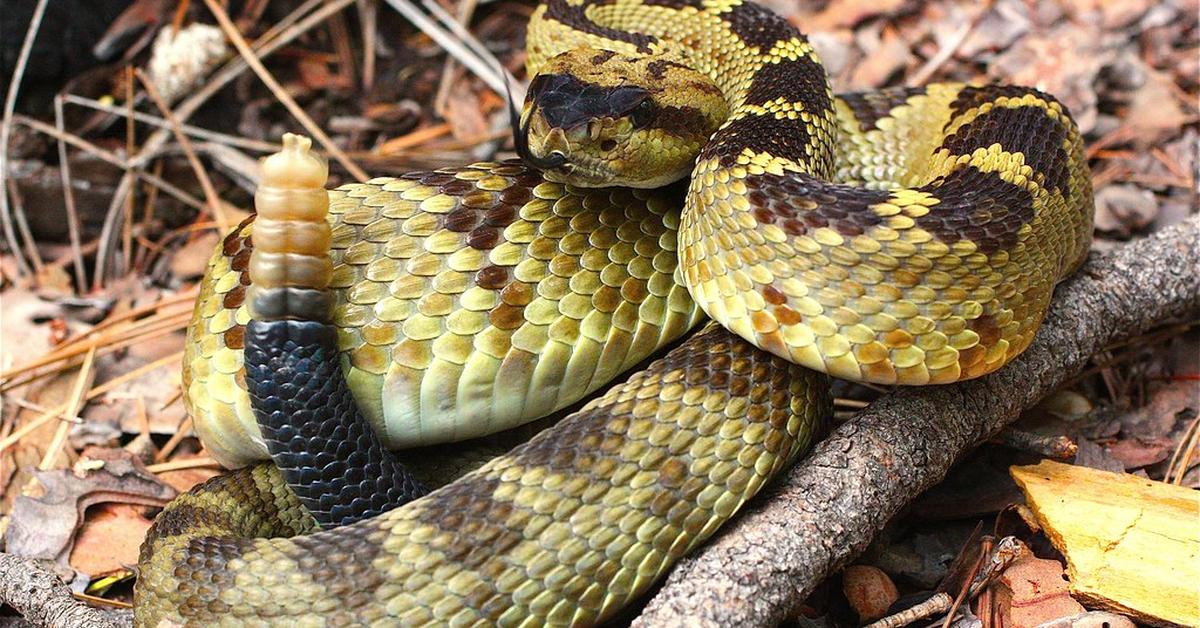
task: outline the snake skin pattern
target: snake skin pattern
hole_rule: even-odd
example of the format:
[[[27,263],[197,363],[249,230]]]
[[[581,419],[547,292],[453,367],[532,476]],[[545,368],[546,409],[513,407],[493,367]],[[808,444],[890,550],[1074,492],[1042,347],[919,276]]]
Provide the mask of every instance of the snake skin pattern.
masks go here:
[[[384,447],[356,406],[337,361],[336,327],[316,321],[254,319],[247,325],[245,357],[248,389],[274,463],[309,513],[323,528],[345,525],[378,515],[428,492]]]
[[[680,215],[660,192],[579,189],[550,182],[516,164],[486,164],[349,186],[331,193],[334,311],[347,379],[366,416],[390,446],[466,438],[522,422],[577,400],[688,329],[705,312],[730,332],[714,325],[556,426],[450,485],[376,518],[318,533],[276,472],[255,468],[207,485],[168,509],[147,538],[135,603],[137,622],[355,624],[595,624],[647,589],[673,561],[701,542],[809,444],[830,409],[826,381],[800,364],[854,380],[909,384],[957,381],[997,369],[1029,344],[1057,282],[1083,261],[1090,239],[1092,193],[1079,134],[1064,108],[1051,97],[1029,88],[948,84],[834,97],[808,41],[782,18],[737,0],[549,0],[530,19],[530,69],[565,50],[585,46],[670,58],[710,76],[729,102],[731,115],[700,154]],[[250,223],[227,238],[200,298],[187,359],[189,404],[205,442],[224,461],[240,465],[266,455],[241,383]],[[456,415],[480,420],[482,427],[449,420]]]
[[[678,338],[703,316],[676,276],[679,194],[621,189],[570,190],[517,163],[479,165],[348,185],[329,193],[336,323],[350,387],[363,411],[390,448],[467,439],[519,425],[576,402]],[[243,353],[253,227],[253,217],[229,235],[211,260],[190,327],[183,366],[187,408],[208,450],[226,466],[235,467],[268,458],[245,388]]]

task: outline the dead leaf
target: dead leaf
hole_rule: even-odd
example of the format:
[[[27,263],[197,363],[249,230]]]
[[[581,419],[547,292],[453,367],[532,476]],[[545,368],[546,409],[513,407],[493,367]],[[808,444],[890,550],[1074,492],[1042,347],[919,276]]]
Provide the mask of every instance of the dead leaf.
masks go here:
[[[1081,614],[1063,618],[1043,624],[1038,628],[1136,628],[1136,624],[1127,617],[1114,613],[1102,611],[1089,611]]]
[[[34,475],[44,489],[41,497],[19,496],[15,499],[6,536],[6,551],[19,556],[51,559],[65,565],[73,545],[77,528],[88,506],[103,502],[163,506],[176,495],[176,491],[155,478],[132,454],[119,449],[94,449],[86,451],[74,470],[35,471]]]
[[[803,26],[806,31],[811,32],[831,30],[841,27],[851,27],[869,18],[882,15],[890,15],[896,13],[906,4],[905,0],[833,0],[819,13],[806,20]]]
[[[77,535],[70,555],[69,564],[75,569],[91,578],[127,571],[127,567],[137,564],[140,545],[153,521],[142,515],[143,507],[129,504],[100,504],[87,511],[86,518]]]
[[[1128,26],[1143,16],[1155,3],[1150,0],[1064,0],[1064,3],[1076,19],[1094,22],[1098,16],[1105,29],[1117,29]]]
[[[877,567],[869,565],[852,565],[843,570],[843,591],[850,604],[862,622],[870,622],[885,616],[891,606],[900,597],[897,588],[888,575]]]
[[[887,83],[889,78],[908,64],[913,58],[908,43],[890,29],[885,29],[881,35],[880,45],[869,52],[856,67],[851,76],[851,88],[857,88],[879,87]]]
[[[220,239],[217,233],[209,231],[193,239],[176,251],[171,261],[170,268],[175,277],[183,280],[197,278],[203,275]]]
[[[1193,416],[1200,411],[1200,382],[1184,380],[1172,382],[1153,391],[1148,403],[1141,408],[1121,417],[1123,431],[1136,435],[1147,437],[1165,437],[1175,431],[1181,415],[1188,413]]]
[[[1107,449],[1086,438],[1079,438],[1076,442],[1078,447],[1074,462],[1078,466],[1113,472],[1122,472],[1126,469],[1122,462],[1109,454]]]
[[[957,49],[955,56],[960,59],[968,60],[977,59],[982,54],[1006,49],[1030,30],[1029,6],[1021,0],[998,0],[993,7],[980,20]]]
[[[297,65],[298,72],[301,81],[307,89],[316,91],[335,90],[347,90],[353,87],[351,77],[345,74],[331,70],[328,61],[321,55],[309,55],[301,58]]]
[[[1137,437],[1127,437],[1116,441],[1107,447],[1107,453],[1112,457],[1121,462],[1125,470],[1136,469],[1152,465],[1167,459],[1174,444],[1169,439],[1151,439],[1147,440]]]
[[[1135,131],[1134,136],[1141,145],[1153,145],[1168,137],[1176,135],[1183,126],[1193,120],[1193,116],[1186,112],[1176,96],[1174,81],[1170,74],[1146,67],[1146,80],[1135,93],[1130,103],[1130,114],[1126,121]]]
[[[162,472],[157,475],[158,479],[181,493],[188,491],[199,484],[221,474],[219,470],[209,467],[188,468]],[[196,455],[177,455],[171,459],[175,462],[201,457]]]
[[[999,624],[1008,628],[1031,628],[1050,621],[1084,612],[1084,608],[1070,596],[1063,565],[1056,560],[1043,559],[1029,555],[1019,559],[1004,571],[994,586],[997,614],[1000,618]]]
[[[451,127],[451,132],[455,139],[463,141],[477,140],[486,135],[489,129],[489,125],[478,95],[472,90],[470,81],[460,81],[455,82],[449,91],[441,115]]]

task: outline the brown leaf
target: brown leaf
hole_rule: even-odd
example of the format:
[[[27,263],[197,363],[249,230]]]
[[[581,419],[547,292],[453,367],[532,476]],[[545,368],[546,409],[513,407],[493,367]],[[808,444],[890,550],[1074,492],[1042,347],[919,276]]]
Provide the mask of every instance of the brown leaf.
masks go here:
[[[1124,431],[1144,437],[1164,437],[1170,435],[1176,429],[1179,418],[1190,410],[1190,417],[1200,411],[1200,382],[1184,380],[1174,382],[1153,391],[1149,402],[1141,408],[1122,417],[1121,420]]]
[[[1158,202],[1153,193],[1130,184],[1107,185],[1095,193],[1095,229],[1127,238],[1133,233],[1144,229],[1154,221],[1158,213]]]
[[[897,12],[906,4],[906,0],[833,0],[827,4],[825,9],[805,22],[803,26],[806,31],[811,32],[834,29],[838,27],[846,27],[853,26],[869,18],[881,15],[890,15]]]
[[[70,555],[69,564],[75,569],[91,578],[125,571],[127,567],[137,563],[140,544],[153,521],[142,516],[143,507],[129,504],[101,504],[88,510],[85,521],[76,536]]]
[[[157,478],[181,493],[186,492],[201,483],[221,474],[219,470],[206,467],[196,467],[198,468],[180,469],[159,473]],[[193,455],[181,455],[173,457],[171,461],[179,461],[197,457]]]
[[[298,73],[304,86],[311,90],[347,90],[353,87],[349,76],[338,72],[333,72],[325,59],[319,56],[314,55],[301,58],[297,65]]]
[[[882,617],[887,614],[888,609],[899,597],[898,590],[888,575],[877,567],[866,565],[853,565],[846,568],[843,573],[843,591],[847,599],[861,621],[868,622]]]
[[[1065,0],[1064,4],[1077,20],[1095,21],[1093,17],[1098,14],[1102,21],[1103,26],[1107,29],[1118,29],[1129,25],[1144,15],[1155,3],[1151,0]]]
[[[1192,121],[1193,117],[1183,107],[1177,97],[1173,78],[1168,73],[1146,68],[1146,79],[1134,94],[1129,106],[1129,114],[1125,122],[1134,129],[1134,136],[1140,145],[1153,145],[1164,139],[1177,135],[1182,126]]]
[[[1168,457],[1173,445],[1168,439],[1152,439],[1146,440],[1136,437],[1129,437],[1116,441],[1107,447],[1107,454],[1120,461],[1126,470],[1144,467],[1163,461]]]
[[[479,96],[472,90],[470,81],[456,81],[448,93],[444,108],[441,114],[451,128],[451,132],[455,139],[466,141],[477,140],[485,135],[489,128],[488,121],[483,109]]]
[[[170,266],[172,272],[177,278],[185,280],[202,276],[213,253],[220,239],[218,234],[210,231],[188,242],[177,251],[172,259]]]
[[[913,59],[908,43],[891,30],[887,29],[882,34],[881,42],[875,49],[870,51],[856,67],[852,74],[851,83],[852,88],[859,88],[878,87],[884,85],[890,77],[903,68]]]
[[[176,491],[157,479],[132,455],[120,449],[95,449],[86,451],[73,470],[36,471],[35,476],[45,490],[40,497],[19,496],[15,499],[6,538],[6,550],[15,555],[56,560],[65,565],[74,541],[76,530],[88,506],[103,502],[163,506],[176,495]]]
[[[1077,443],[1078,449],[1073,463],[1078,466],[1113,472],[1123,472],[1125,468],[1123,463],[1111,455],[1107,449],[1086,438],[1078,438]]]
[[[1008,628],[1020,628],[1037,626],[1045,622],[1082,613],[1085,609],[1069,595],[1064,568],[1058,561],[1038,558],[1031,555],[1017,560],[1002,574],[995,586],[996,592],[995,599],[1001,626]]]

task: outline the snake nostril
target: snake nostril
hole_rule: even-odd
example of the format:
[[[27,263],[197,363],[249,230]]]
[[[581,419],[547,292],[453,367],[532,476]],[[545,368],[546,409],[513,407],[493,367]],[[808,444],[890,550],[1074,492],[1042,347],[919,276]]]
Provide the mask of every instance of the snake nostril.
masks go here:
[[[615,149],[617,144],[616,140],[610,138],[605,140],[601,142],[600,147],[603,151],[611,151]]]

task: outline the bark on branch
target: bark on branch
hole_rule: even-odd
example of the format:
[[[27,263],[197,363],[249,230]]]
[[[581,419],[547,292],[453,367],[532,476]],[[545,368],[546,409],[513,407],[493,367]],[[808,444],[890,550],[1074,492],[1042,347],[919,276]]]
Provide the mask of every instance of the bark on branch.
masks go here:
[[[863,551],[875,535],[907,502],[942,479],[956,460],[1084,368],[1090,357],[1111,343],[1135,336],[1170,319],[1195,320],[1200,314],[1200,217],[1193,218],[1106,256],[1095,256],[1072,278],[1059,287],[1049,313],[1032,346],[1010,365],[982,379],[947,386],[904,389],[878,400],[830,436],[697,555],[681,561],[633,625],[640,626],[773,626],[791,615],[819,582]]]
[[[70,590],[52,571],[40,565],[37,560],[0,552],[0,605],[7,604],[13,607],[33,626],[55,628],[117,628],[121,624],[106,616],[103,612],[75,599]]]

